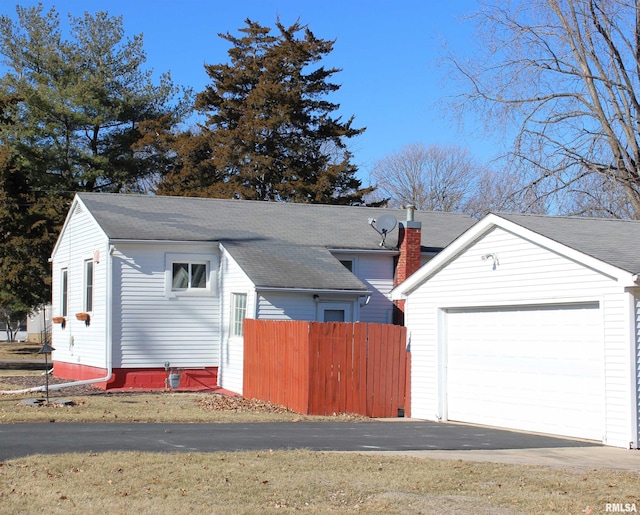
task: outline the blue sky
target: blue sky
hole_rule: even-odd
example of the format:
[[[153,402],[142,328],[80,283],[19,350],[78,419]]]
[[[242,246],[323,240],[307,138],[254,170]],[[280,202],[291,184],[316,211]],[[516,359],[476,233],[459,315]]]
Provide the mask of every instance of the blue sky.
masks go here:
[[[454,85],[445,80],[446,71],[439,62],[445,54],[445,45],[454,49],[470,49],[473,45],[472,25],[461,18],[477,8],[477,0],[399,0],[393,1],[371,0],[230,0],[42,0],[45,11],[54,6],[64,21],[68,12],[78,17],[85,11],[94,12],[103,10],[112,15],[122,15],[127,36],[143,33],[148,67],[153,69],[156,77],[162,72],[171,71],[174,82],[201,91],[209,81],[202,65],[227,62],[229,45],[217,35],[222,32],[236,33],[247,17],[271,28],[278,17],[287,26],[299,19],[319,38],[336,40],[334,50],[322,64],[343,69],[332,78],[341,85],[340,91],[327,98],[341,105],[340,113],[346,118],[355,114],[355,126],[368,128],[364,134],[352,140],[350,146],[360,170],[359,177],[365,185],[369,184],[369,173],[375,162],[411,143],[438,144],[453,144],[466,148],[480,160],[486,161],[498,151],[471,122],[459,128],[454,116],[449,116],[441,104],[453,91]],[[3,0],[0,12],[15,18],[15,3]],[[37,1],[21,1],[22,6],[37,5]]]

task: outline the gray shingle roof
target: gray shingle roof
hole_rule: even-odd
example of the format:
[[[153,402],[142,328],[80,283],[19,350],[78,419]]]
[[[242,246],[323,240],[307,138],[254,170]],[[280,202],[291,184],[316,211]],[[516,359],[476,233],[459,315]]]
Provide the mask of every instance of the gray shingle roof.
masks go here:
[[[598,218],[543,216],[537,215],[508,214],[498,213],[499,216],[580,252],[634,274],[640,272],[640,221]]]
[[[392,214],[399,220],[406,219],[406,212],[402,210],[361,207],[300,204],[199,198],[87,193],[79,193],[79,197],[111,240],[135,240],[220,242],[229,252],[256,285],[266,287],[354,290],[367,290],[366,286],[340,264],[326,249],[365,250],[381,250],[379,234],[369,226],[368,219]],[[415,211],[415,220],[422,222],[422,249],[439,251],[474,223],[473,218],[457,213],[425,212]],[[397,228],[386,238],[387,247],[397,247]]]

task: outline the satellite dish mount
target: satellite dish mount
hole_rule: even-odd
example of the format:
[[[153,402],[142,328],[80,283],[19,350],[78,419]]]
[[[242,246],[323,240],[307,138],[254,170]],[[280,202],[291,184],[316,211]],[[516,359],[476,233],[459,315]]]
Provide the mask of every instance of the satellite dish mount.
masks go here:
[[[383,237],[379,245],[381,247],[385,246],[385,241],[388,234],[393,231],[396,226],[397,222],[396,218],[392,215],[382,215],[379,219],[369,218],[368,222],[371,227]]]

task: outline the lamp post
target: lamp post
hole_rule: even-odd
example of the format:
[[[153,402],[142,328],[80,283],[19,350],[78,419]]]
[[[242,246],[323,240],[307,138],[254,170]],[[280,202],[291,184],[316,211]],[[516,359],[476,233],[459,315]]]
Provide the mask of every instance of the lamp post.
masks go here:
[[[46,393],[46,399],[47,405],[49,402],[49,397],[48,374],[48,356],[51,352],[55,350],[48,342],[45,342],[41,349],[38,352],[38,354],[44,354],[45,358],[45,369],[46,387],[45,385]]]

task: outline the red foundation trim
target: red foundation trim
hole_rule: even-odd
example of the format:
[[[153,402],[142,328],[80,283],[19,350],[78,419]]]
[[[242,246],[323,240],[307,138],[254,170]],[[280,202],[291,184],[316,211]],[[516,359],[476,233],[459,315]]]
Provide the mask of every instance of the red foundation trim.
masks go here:
[[[129,369],[119,368],[114,370],[111,379],[107,382],[94,383],[94,386],[106,390],[122,389],[133,390],[159,390],[170,389],[168,382],[168,372],[163,368],[151,368]],[[183,369],[179,370],[181,377],[179,387],[175,390],[188,391],[221,390],[218,386],[218,367],[206,367],[201,369]],[[54,361],[53,376],[71,380],[98,379],[104,377],[107,373],[106,369],[84,365]]]

